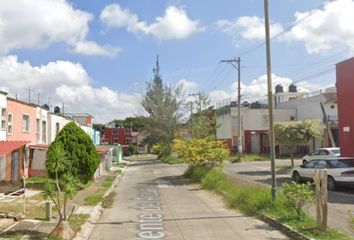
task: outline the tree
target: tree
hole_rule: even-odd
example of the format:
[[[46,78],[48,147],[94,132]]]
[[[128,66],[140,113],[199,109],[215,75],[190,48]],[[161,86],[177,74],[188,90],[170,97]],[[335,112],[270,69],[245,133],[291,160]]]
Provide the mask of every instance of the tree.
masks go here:
[[[190,113],[190,117],[187,123],[191,130],[191,134],[193,138],[206,138],[206,137],[216,139],[216,120],[215,113],[214,109],[204,109],[209,106],[210,102],[209,97],[205,94],[200,92],[197,94],[191,94],[196,98],[192,101],[187,102],[186,107],[189,108]],[[193,113],[193,106],[197,105],[197,113]]]
[[[53,142],[48,149],[47,158],[50,157],[50,148],[60,143],[63,147],[68,159],[71,161],[71,165],[70,170],[73,176],[74,176],[82,183],[86,184],[90,180],[91,180],[96,170],[99,163],[99,157],[91,138],[73,121],[66,125],[58,134]],[[53,173],[49,172],[48,171],[49,177],[53,178],[54,177]]]
[[[74,236],[74,232],[71,228],[68,222],[72,214],[73,208],[70,215],[67,215],[67,205],[68,199],[72,199],[77,189],[77,179],[73,177],[70,170],[72,166],[72,161],[69,160],[63,146],[59,141],[55,144],[51,144],[49,148],[47,154],[46,167],[48,174],[53,177],[47,179],[45,186],[44,193],[45,196],[50,198],[54,203],[59,215],[59,219],[58,223],[55,228],[50,235],[59,237],[63,239],[72,239]]]
[[[99,163],[99,157],[91,138],[79,127],[72,121],[66,125],[59,133],[48,149],[46,157],[47,159],[45,163],[48,177],[45,188],[44,194],[53,201],[57,209],[59,216],[59,220],[56,228],[52,231],[51,235],[60,237],[64,239],[71,239],[73,236],[73,232],[69,225],[68,221],[73,211],[68,216],[66,212],[68,200],[73,197],[78,187],[82,183],[87,183],[93,176]]]
[[[276,123],[274,127],[275,141],[279,144],[284,146],[288,148],[290,155],[291,161],[291,165],[294,166],[294,156],[295,146],[303,144],[308,144],[312,140],[321,137],[320,127],[320,123],[318,121],[310,120],[306,120],[302,121],[295,121]]]
[[[153,79],[149,82],[147,84],[146,94],[141,104],[149,115],[146,119],[144,126],[144,130],[146,137],[145,141],[150,147],[158,143],[165,145],[169,153],[171,150],[171,145],[179,125],[178,123],[181,118],[180,107],[183,101],[180,87],[175,88],[170,85],[163,84],[161,75],[160,74],[160,69],[159,62],[157,57],[155,68],[153,70],[154,75]]]

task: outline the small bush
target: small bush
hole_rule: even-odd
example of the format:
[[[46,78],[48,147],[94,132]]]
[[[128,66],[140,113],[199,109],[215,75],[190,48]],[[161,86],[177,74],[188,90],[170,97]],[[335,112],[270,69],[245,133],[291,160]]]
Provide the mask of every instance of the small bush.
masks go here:
[[[293,182],[290,183],[284,183],[280,189],[288,201],[286,202],[289,207],[295,210],[295,211],[300,219],[305,213],[303,208],[308,204],[314,201],[314,194],[312,190],[313,183],[300,184]]]
[[[171,155],[163,157],[162,156],[161,160],[163,163],[172,164],[181,164],[182,162],[181,160]]]
[[[184,173],[184,175],[185,177],[190,179],[194,182],[199,182],[207,175],[208,171],[205,167],[198,165],[190,165]]]

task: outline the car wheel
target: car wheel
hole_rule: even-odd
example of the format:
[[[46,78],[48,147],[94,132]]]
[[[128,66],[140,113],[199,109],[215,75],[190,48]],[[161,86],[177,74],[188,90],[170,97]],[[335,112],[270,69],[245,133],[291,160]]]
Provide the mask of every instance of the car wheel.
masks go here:
[[[328,190],[331,190],[332,191],[336,189],[336,183],[335,179],[331,176],[328,176],[327,185]]]
[[[294,173],[293,171],[293,176],[292,176],[294,181],[298,183],[301,183],[302,181],[300,176],[298,172],[296,170]]]

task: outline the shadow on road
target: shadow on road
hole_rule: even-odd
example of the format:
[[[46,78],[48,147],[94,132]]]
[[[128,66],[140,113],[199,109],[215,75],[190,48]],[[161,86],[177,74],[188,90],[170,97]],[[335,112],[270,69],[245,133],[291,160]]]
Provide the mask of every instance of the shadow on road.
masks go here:
[[[183,177],[183,175],[172,175],[174,176],[170,176],[162,177],[158,178],[157,181],[160,184],[164,184],[170,186],[179,186],[189,184],[192,182],[190,180]]]

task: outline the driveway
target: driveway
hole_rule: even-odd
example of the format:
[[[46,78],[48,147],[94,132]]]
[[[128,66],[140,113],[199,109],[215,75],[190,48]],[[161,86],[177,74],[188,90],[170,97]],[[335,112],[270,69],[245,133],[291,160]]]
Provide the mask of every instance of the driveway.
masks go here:
[[[336,191],[329,191],[328,200],[328,205],[329,209],[328,216],[328,223],[330,227],[338,229],[348,234],[354,235],[353,228],[350,227],[349,222],[352,217],[354,217],[354,188],[343,188]],[[270,161],[258,161],[256,162],[228,163],[225,167],[224,171],[226,175],[238,181],[260,184],[269,187],[270,187],[271,183]],[[279,187],[282,183],[291,181],[290,170],[282,170],[276,169],[276,174],[277,184]],[[291,164],[289,159],[276,159],[276,166],[288,166]],[[313,205],[308,211],[315,217],[315,209]],[[295,166],[301,165],[302,160],[295,160]]]

